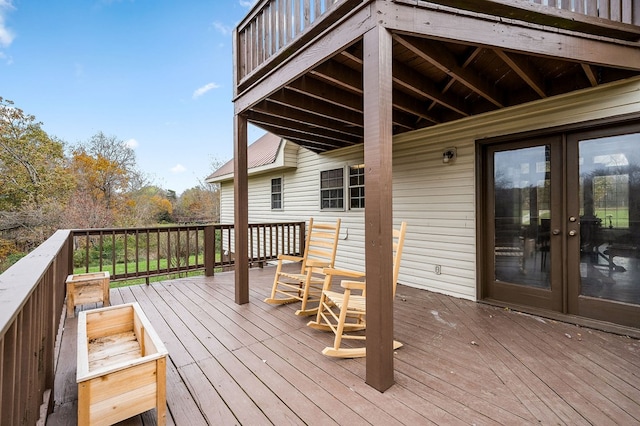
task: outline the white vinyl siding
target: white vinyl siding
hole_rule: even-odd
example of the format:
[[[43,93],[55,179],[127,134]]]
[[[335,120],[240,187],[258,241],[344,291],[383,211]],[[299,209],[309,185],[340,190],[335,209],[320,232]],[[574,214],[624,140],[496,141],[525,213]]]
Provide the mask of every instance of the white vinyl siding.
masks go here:
[[[640,79],[636,78],[472,117],[396,136],[393,141],[393,203],[394,225],[407,220],[407,236],[399,279],[399,283],[472,300],[476,300],[476,222],[475,193],[476,189],[475,150],[476,140],[611,117],[640,111]],[[319,205],[319,174],[322,170],[364,163],[363,146],[359,145],[320,155],[304,149],[298,150],[297,169],[283,173],[283,180],[287,182],[284,194],[287,202],[282,211],[270,211],[270,174],[249,178],[249,222],[256,222],[308,220],[311,215],[317,221],[333,221],[339,216],[342,220],[336,267],[362,270],[364,266],[364,208],[337,212],[321,211]],[[221,206],[223,223],[233,223],[233,183],[222,184]],[[442,161],[443,150],[450,147],[457,147],[457,159],[447,164]],[[441,274],[435,274],[435,265],[441,265]]]

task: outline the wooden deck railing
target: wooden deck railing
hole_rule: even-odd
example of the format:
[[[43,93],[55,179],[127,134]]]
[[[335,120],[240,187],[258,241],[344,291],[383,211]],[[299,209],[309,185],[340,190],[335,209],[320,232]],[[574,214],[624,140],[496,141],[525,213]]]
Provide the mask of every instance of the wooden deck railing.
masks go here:
[[[52,407],[51,394],[54,383],[54,367],[56,338],[60,321],[65,295],[65,281],[70,269],[71,240],[69,230],[62,230],[57,232],[36,249],[0,275],[0,425],[34,425],[40,418],[40,408],[44,404],[48,413]]]
[[[237,27],[235,35],[235,82],[238,87],[254,72],[267,71],[269,67],[263,68],[274,56],[287,47],[295,47],[294,43],[317,27],[322,28],[334,22],[345,13],[345,8],[354,8],[368,0],[262,0],[257,3],[245,18]],[[483,10],[487,13],[508,8],[514,9],[523,8],[532,11],[524,6],[528,3],[542,6],[534,8],[536,13],[545,13],[557,17],[560,12],[568,12],[609,21],[613,24],[618,23],[640,25],[640,2],[636,0],[527,0],[485,0],[476,3],[476,0],[438,0],[434,2],[456,8],[478,10]],[[429,2],[420,0],[393,0],[393,2],[416,6]],[[560,17],[571,20],[565,13]],[[485,6],[477,6],[481,2]]]
[[[634,0],[529,0],[529,2],[582,14],[593,17],[596,17],[622,23],[630,24],[634,23],[633,16],[633,4]]]
[[[204,270],[207,276],[213,275],[216,269],[232,269],[235,264],[233,252],[234,240],[234,225],[217,224],[213,225],[195,225],[137,228],[91,229],[72,231],[74,246],[74,268],[76,272],[110,271],[111,281],[118,281],[144,277],[147,281],[150,277],[162,275],[180,274],[192,271]],[[292,222],[288,223],[249,224],[249,245],[250,265],[261,265],[270,260],[276,259],[279,253],[296,254],[301,253],[304,240],[304,222]]]
[[[74,273],[74,263],[81,263],[81,270],[88,271],[93,269],[109,270],[113,279],[120,280],[202,269],[211,276],[215,268],[233,268],[233,225],[158,227],[127,229],[59,230],[35,250],[0,275],[0,425],[32,425],[50,413],[53,402],[50,397],[54,384],[56,341],[64,304],[67,275]],[[278,253],[297,254],[304,250],[305,222],[291,222],[287,223],[253,224],[249,225],[251,265],[261,264],[277,257]]]
[[[238,50],[237,61],[237,81],[239,82],[271,57],[277,53],[299,36],[307,31],[315,25],[333,9],[333,5],[344,2],[346,0],[264,0],[257,3],[248,15],[237,27],[236,44]]]

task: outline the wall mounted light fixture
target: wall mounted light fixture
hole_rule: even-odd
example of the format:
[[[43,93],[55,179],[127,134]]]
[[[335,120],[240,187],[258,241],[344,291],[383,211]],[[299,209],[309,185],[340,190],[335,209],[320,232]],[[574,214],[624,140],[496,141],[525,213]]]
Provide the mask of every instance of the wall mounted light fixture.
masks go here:
[[[455,147],[449,147],[451,148],[446,148],[443,152],[443,163],[447,164],[455,160],[455,159],[457,155],[457,151]]]

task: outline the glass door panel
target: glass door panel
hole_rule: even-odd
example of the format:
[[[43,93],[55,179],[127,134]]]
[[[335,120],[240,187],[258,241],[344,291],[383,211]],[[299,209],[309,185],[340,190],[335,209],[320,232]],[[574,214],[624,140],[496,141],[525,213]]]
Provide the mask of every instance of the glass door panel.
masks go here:
[[[551,204],[550,191],[550,145],[542,145],[526,148],[494,152],[493,156],[494,172],[493,180],[494,194],[493,200],[494,222],[494,277],[496,281],[536,288],[549,289],[551,285],[549,270],[551,262],[550,249],[550,208]]]
[[[552,136],[489,146],[485,152],[487,189],[485,207],[487,222],[485,237],[485,253],[486,263],[484,275],[487,283],[483,297],[503,302],[554,310],[561,310],[562,288],[558,283],[562,272],[562,263],[558,256],[562,250],[559,227],[558,207],[562,194],[562,168],[557,166],[561,164],[561,141],[559,137]]]
[[[578,142],[579,176],[580,250],[580,277],[579,296],[636,304],[640,303],[640,133],[581,140]]]

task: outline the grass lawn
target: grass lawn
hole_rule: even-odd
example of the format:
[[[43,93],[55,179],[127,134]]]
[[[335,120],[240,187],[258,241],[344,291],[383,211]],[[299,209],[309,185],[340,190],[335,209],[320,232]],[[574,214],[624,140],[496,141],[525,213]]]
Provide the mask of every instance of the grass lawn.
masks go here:
[[[136,262],[130,262],[126,264],[122,263],[116,263],[115,272],[111,263],[104,263],[101,269],[99,265],[89,265],[89,272],[109,271],[110,275],[124,274],[125,271],[131,273],[136,271]],[[150,271],[162,273],[162,271],[167,269],[167,259],[160,259],[159,263],[157,260],[150,261],[148,266],[146,260],[138,262],[138,271],[143,272],[147,271],[147,265]],[[171,273],[149,277],[149,282],[155,282],[170,279],[174,279],[189,276],[197,276],[205,274],[203,270],[193,271],[177,273]],[[113,288],[121,287],[125,286],[143,284],[147,282],[146,278],[134,278],[120,281],[112,281],[110,285]],[[78,267],[74,269],[74,274],[86,273],[85,267]],[[196,265],[196,255],[189,256],[189,265]],[[203,257],[201,254],[198,259],[202,261]]]

